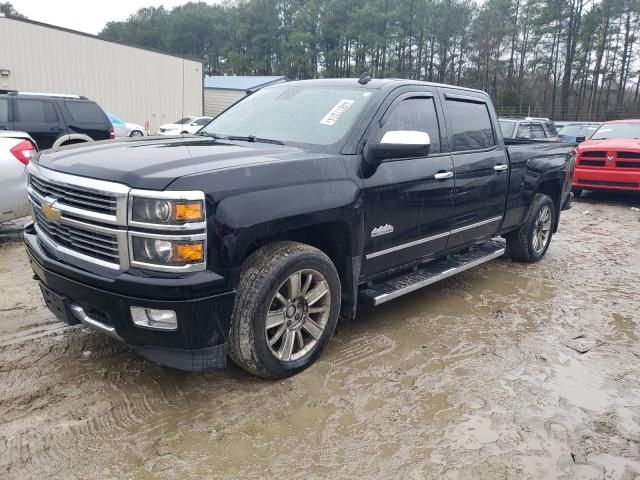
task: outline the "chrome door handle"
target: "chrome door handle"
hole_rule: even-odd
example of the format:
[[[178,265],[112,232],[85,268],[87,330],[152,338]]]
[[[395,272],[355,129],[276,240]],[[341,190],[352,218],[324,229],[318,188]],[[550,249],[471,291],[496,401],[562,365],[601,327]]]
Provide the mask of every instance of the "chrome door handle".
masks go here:
[[[442,180],[446,179],[451,178],[454,176],[454,173],[450,171],[446,172],[440,172],[435,174],[434,177],[437,180]]]
[[[492,168],[496,171],[500,172],[501,171],[505,171],[509,169],[508,165],[500,164],[501,165],[496,165]]]

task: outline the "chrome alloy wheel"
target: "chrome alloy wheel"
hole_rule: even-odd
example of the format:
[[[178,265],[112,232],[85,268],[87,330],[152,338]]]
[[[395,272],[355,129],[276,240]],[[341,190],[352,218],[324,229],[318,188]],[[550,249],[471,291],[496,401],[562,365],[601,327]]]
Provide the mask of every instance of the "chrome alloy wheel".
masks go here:
[[[550,237],[551,229],[551,217],[552,219],[551,211],[549,206],[544,206],[537,215],[533,233],[532,245],[535,252],[539,254],[544,250]]]
[[[272,354],[282,362],[292,362],[304,356],[314,348],[323,333],[329,319],[331,303],[331,297],[328,283],[323,275],[316,270],[304,269],[294,273],[280,286],[271,300],[265,324],[265,332],[268,347]]]

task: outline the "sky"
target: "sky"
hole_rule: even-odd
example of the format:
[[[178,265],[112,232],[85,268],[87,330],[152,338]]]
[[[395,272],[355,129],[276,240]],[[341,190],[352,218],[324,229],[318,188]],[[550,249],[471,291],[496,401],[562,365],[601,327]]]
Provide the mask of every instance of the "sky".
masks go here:
[[[159,2],[152,0],[9,0],[17,11],[30,19],[87,33],[94,34],[99,33],[108,21],[117,20],[124,20],[130,15],[143,7],[164,5],[168,10],[174,7],[188,3],[188,0],[166,0]]]

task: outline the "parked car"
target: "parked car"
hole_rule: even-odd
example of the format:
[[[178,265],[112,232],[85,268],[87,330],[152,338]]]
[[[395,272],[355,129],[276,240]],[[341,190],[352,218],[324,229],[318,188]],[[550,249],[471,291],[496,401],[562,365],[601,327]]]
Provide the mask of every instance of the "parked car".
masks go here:
[[[598,128],[600,124],[591,122],[568,122],[563,128],[558,131],[558,136],[561,141],[567,143],[580,143],[590,137]]]
[[[212,117],[186,117],[171,124],[166,124],[161,126],[158,131],[158,135],[175,135],[192,133],[196,132],[210,121],[212,120]]]
[[[522,119],[514,119],[500,118],[499,123],[502,134],[505,139],[527,140],[548,141],[559,142],[558,133],[553,122],[547,119],[528,118]]]
[[[228,353],[245,370],[265,378],[280,378],[301,371],[317,359],[333,335],[339,317],[353,319],[359,302],[376,306],[505,254],[519,261],[536,262],[543,258],[559,223],[561,210],[569,207],[574,147],[540,142],[506,147],[489,95],[478,90],[407,80],[369,80],[365,78],[308,80],[265,87],[226,110],[197,134],[42,153],[29,167],[36,224],[25,227],[25,247],[49,308],[68,323],[82,322],[125,343],[149,359],[178,369],[195,370],[224,366]],[[57,193],[52,196],[37,186],[44,184]],[[68,234],[81,239],[70,244]]]
[[[116,138],[137,137],[145,136],[146,134],[144,127],[133,123],[127,122],[114,115],[110,113],[106,113],[109,120],[114,128]]]
[[[20,92],[12,92],[5,94],[0,94],[0,130],[9,130],[24,131],[30,134],[40,150],[67,145],[115,138],[114,129],[103,110],[94,102],[85,97],[74,95],[48,94]]]
[[[578,196],[585,190],[640,190],[640,119],[629,119],[603,123],[591,136],[587,141],[580,143],[576,149],[576,165],[573,186],[574,195]]]
[[[27,172],[26,167],[37,150],[34,140],[26,132],[0,131],[0,223],[22,217],[30,214],[30,204],[27,197]]]

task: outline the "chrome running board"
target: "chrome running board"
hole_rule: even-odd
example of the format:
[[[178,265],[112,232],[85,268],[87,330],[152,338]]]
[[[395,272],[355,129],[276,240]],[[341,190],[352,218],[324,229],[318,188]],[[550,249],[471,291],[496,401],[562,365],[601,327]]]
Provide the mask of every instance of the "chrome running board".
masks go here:
[[[492,240],[475,245],[465,252],[449,256],[425,265],[416,270],[367,287],[360,292],[359,297],[361,302],[376,306],[401,296],[412,292],[499,257],[505,253],[506,247],[504,241],[498,240]]]

